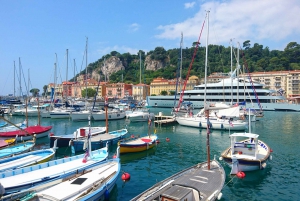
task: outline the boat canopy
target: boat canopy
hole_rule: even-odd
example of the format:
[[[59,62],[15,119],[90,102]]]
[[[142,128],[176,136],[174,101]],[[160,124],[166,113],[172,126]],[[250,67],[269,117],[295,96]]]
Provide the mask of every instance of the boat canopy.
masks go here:
[[[231,137],[244,137],[253,138],[257,138],[260,136],[258,134],[248,133],[234,133],[229,136]]]

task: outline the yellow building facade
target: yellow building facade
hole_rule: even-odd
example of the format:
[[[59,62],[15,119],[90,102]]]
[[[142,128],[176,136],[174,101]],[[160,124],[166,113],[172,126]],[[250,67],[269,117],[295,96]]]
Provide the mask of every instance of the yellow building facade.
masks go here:
[[[166,91],[169,96],[171,92],[175,92],[176,90],[176,80],[169,80],[162,78],[156,78],[151,82],[150,87],[150,95],[162,95],[160,94],[164,91]],[[194,88],[194,86],[199,84],[199,78],[196,76],[190,76],[188,80],[186,85],[185,90],[190,90]],[[177,90],[178,92],[182,90],[183,90],[184,84],[184,80],[182,80],[178,83]]]

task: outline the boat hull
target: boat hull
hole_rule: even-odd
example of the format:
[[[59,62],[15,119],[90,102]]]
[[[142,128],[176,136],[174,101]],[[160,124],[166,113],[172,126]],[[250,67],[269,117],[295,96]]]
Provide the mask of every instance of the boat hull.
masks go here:
[[[70,140],[72,140],[76,138],[77,135],[77,138],[83,137],[88,135],[89,129],[88,127],[82,127],[78,129],[72,134],[64,135],[57,136],[55,135],[50,135],[50,147],[53,147],[55,141],[57,138],[57,147],[66,147],[70,146]],[[90,130],[91,130],[91,134],[92,136],[100,134],[105,132],[106,130],[106,128],[104,127],[91,127]],[[79,133],[81,129],[84,129],[84,133],[83,135]]]
[[[31,165],[38,164],[42,163],[47,162],[53,158],[55,154],[55,150],[51,149],[46,149],[48,150],[41,150],[33,151],[26,153],[21,154],[11,157],[0,160],[0,172],[16,169],[29,166]]]
[[[255,160],[246,160],[238,159],[238,171],[244,171],[244,172],[248,171],[252,171],[265,169],[267,164],[267,160],[261,160],[263,161]],[[224,158],[223,156],[223,159],[230,168],[232,168],[232,159],[230,158]]]
[[[1,149],[0,152],[0,158],[4,158],[9,157],[15,155],[21,154],[32,150],[35,144],[35,142],[31,141],[27,142],[26,142],[15,145],[5,148]]]
[[[292,104],[284,102],[282,103],[279,102],[277,103],[270,102],[270,98],[274,98],[270,96],[267,97],[269,102],[265,103],[264,102],[260,102],[261,108],[263,111],[283,111],[296,112],[300,112],[300,104]],[[174,107],[174,103],[175,97],[173,96],[148,96],[147,99],[147,103],[149,107],[166,108],[172,108]],[[204,104],[203,97],[197,95],[191,96],[186,96],[182,99],[187,100],[188,100],[193,104],[193,108],[196,109],[200,109],[204,107]],[[223,102],[227,104],[231,104],[231,101],[225,101],[223,100],[223,96],[217,97],[218,96],[215,96],[211,97],[207,97],[207,99],[218,99],[214,102]],[[246,107],[248,108],[252,108],[256,110],[260,110],[260,108],[257,104],[253,104],[248,100],[246,100]],[[178,104],[178,100],[177,99],[176,104]],[[238,99],[234,97],[233,99]],[[259,98],[261,101],[260,97]]]
[[[152,148],[157,145],[156,140],[158,139],[157,136],[151,136],[151,141],[147,142],[143,142],[137,143],[134,142],[135,139],[132,139],[132,143],[129,142],[131,141],[130,139],[128,143],[126,142],[122,142],[119,144],[120,148],[120,154],[126,153],[130,153],[139,152],[145,151]],[[148,138],[149,137],[144,137],[144,139]]]
[[[85,154],[78,155],[71,157],[54,160],[44,163],[27,167],[21,168],[16,170],[4,172],[0,175],[1,183],[5,189],[7,195],[9,194],[21,191],[44,184],[48,182],[52,182],[57,180],[66,178],[83,171],[87,171],[88,169],[99,165],[102,161],[107,159],[108,155],[107,147],[102,149],[93,151],[92,153],[92,157],[85,162],[83,162],[83,158]]]
[[[221,130],[243,130],[247,129],[247,125],[249,125],[245,122],[237,122],[232,124],[234,125],[230,125],[228,120],[223,121],[219,121],[215,119],[210,120],[211,125],[210,123],[209,127],[210,129]],[[180,117],[176,117],[176,121],[181,125],[186,126],[200,128],[207,128],[207,120],[200,117],[192,117],[188,118],[179,116]]]
[[[117,112],[115,113],[108,113],[107,117],[108,116],[107,120],[108,119],[109,120],[113,120],[124,119],[125,117],[125,112]],[[97,121],[102,121],[106,120],[106,114],[105,112],[103,113],[93,113],[92,115],[94,120]]]
[[[106,144],[110,145],[117,144],[120,140],[124,138],[124,136],[128,133],[127,129],[122,129],[124,130],[114,131],[113,131],[107,134],[102,134],[96,135],[91,137],[91,146],[92,150],[98,149],[102,148],[106,146]],[[85,139],[78,139],[72,141],[75,152],[83,151],[84,149]],[[110,134],[112,133],[117,133],[115,134]]]

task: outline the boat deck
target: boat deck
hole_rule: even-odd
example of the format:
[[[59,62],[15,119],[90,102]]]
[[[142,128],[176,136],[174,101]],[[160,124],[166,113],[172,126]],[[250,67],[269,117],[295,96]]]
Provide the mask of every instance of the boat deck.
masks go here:
[[[160,125],[164,125],[169,124],[176,123],[176,118],[175,120],[174,116],[166,116],[156,115],[155,117],[154,124]]]
[[[189,192],[193,190],[199,193],[195,198],[196,201],[203,200],[215,200],[222,189],[224,184],[225,178],[225,174],[224,170],[220,164],[215,161],[212,161],[210,170],[207,169],[207,163],[205,162],[194,166],[176,174],[157,184],[150,189],[146,191],[131,200],[138,200],[151,201],[158,197],[158,196],[171,197],[176,200],[180,200]]]
[[[5,163],[1,164],[0,165],[0,171],[11,168],[15,167],[19,167],[24,165],[33,161],[38,161],[42,158],[44,157],[41,155],[29,155],[27,156],[26,156],[22,158]]]
[[[127,141],[126,140],[126,144],[130,145],[143,144],[151,142],[157,139],[157,136],[151,136],[150,138],[147,136],[139,138],[138,138]]]
[[[70,179],[66,181],[37,193],[37,194],[41,200],[48,200],[47,198],[57,199],[58,200],[75,199],[85,195],[85,193],[92,189],[96,189],[106,185],[112,177],[116,177],[116,175],[119,171],[120,166],[118,165],[118,161],[113,161],[104,164],[100,167],[89,172],[79,177],[74,179]]]

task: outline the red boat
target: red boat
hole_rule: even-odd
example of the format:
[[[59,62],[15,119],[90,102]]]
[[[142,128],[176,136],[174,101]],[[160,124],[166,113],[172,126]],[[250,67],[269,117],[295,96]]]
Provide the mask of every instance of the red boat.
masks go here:
[[[48,131],[50,131],[52,128],[52,126],[45,126],[38,125],[34,126],[30,126],[24,129],[25,130],[20,130],[4,132],[0,132],[0,139],[5,139],[14,138],[17,136],[18,136],[18,140],[20,140],[22,136],[22,141],[23,140],[28,140],[32,139],[33,135],[36,134],[36,138],[40,138],[43,137],[48,136],[47,130]]]

